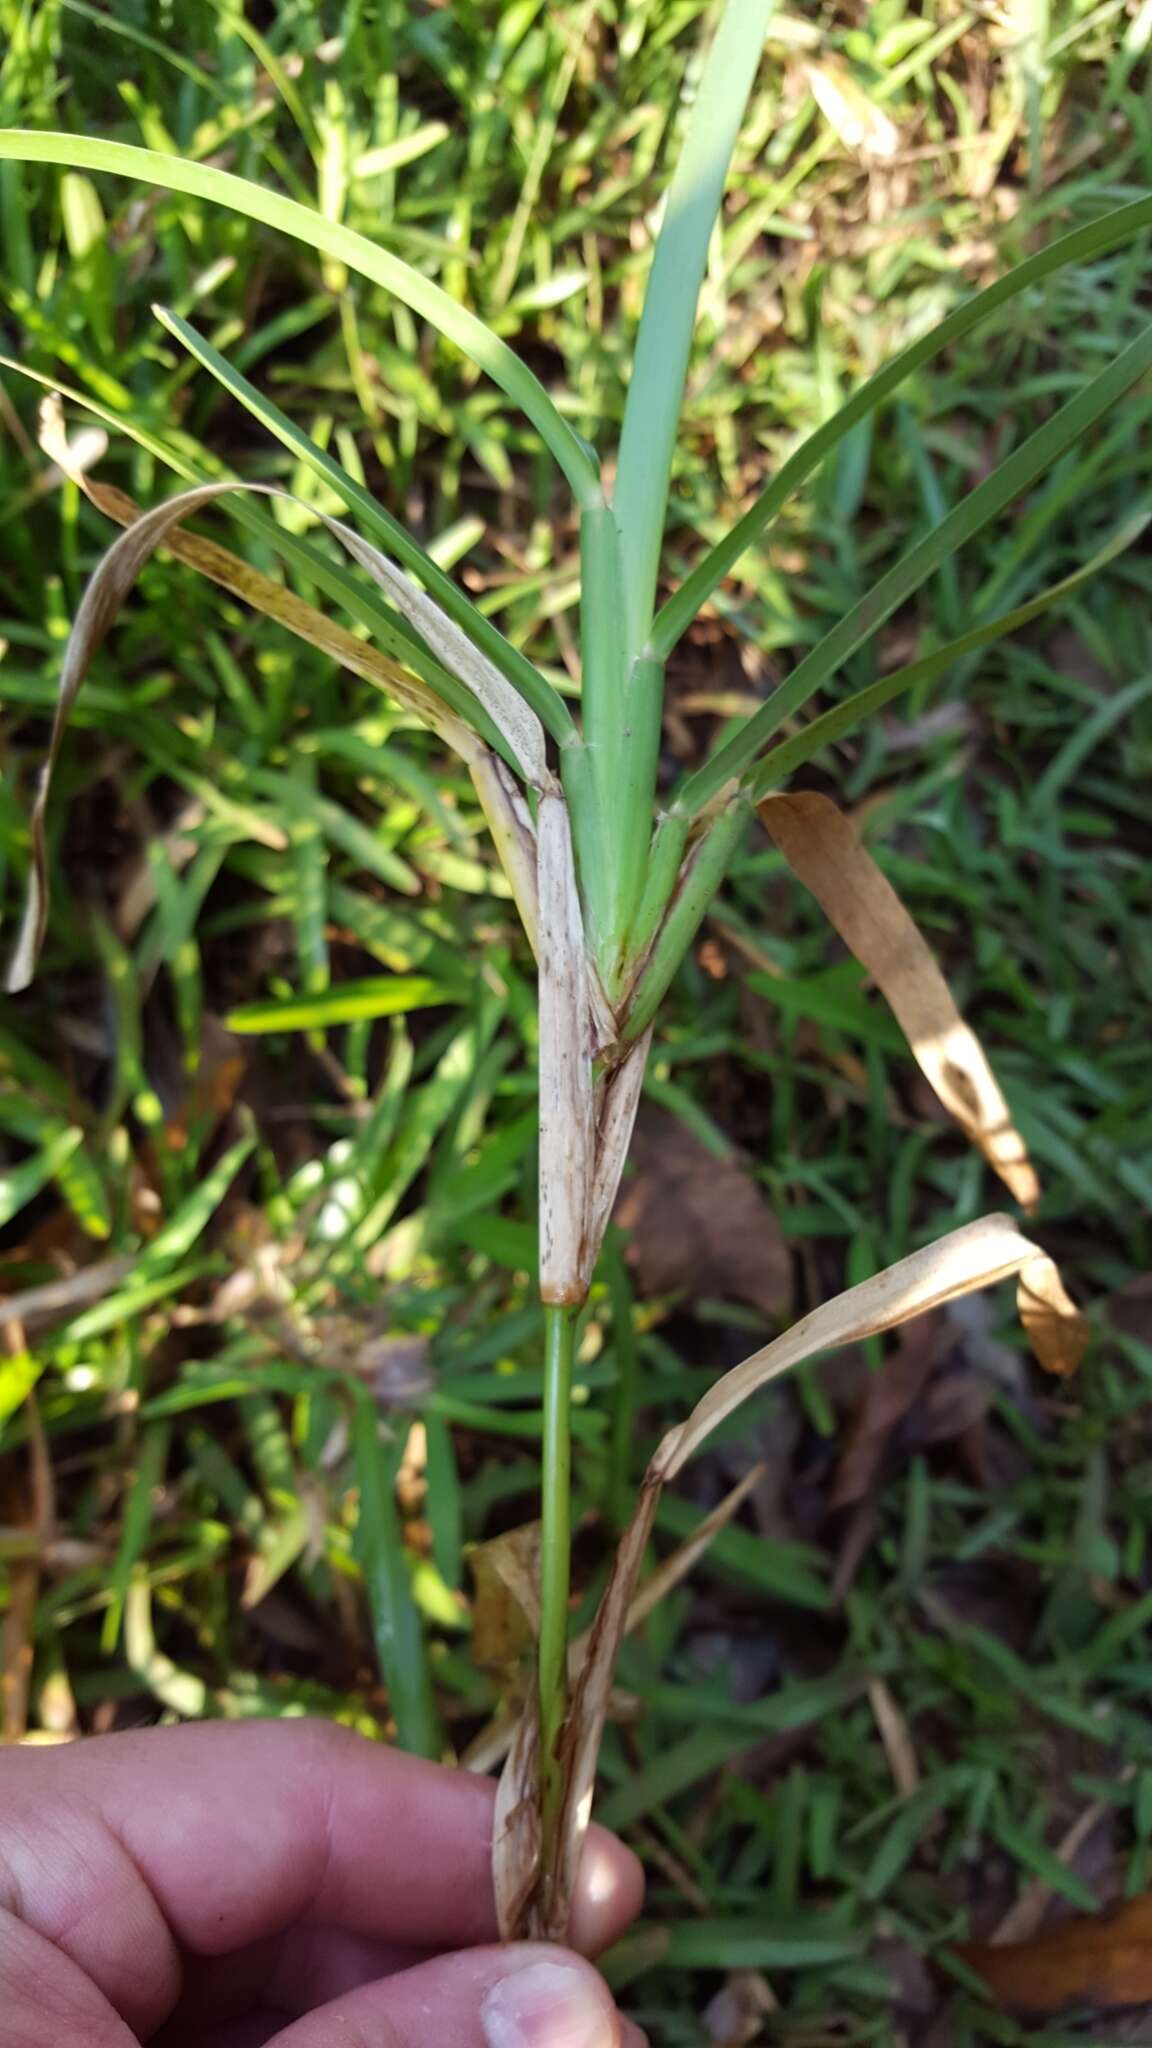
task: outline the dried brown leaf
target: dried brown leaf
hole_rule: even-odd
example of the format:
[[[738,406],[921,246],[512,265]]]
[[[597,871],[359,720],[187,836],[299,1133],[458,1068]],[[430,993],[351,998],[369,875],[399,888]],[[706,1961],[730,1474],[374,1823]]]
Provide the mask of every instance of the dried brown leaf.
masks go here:
[[[637,1125],[632,1148],[632,1169],[616,1207],[616,1220],[629,1236],[627,1255],[642,1294],[673,1292],[691,1300],[711,1297],[747,1302],[772,1322],[788,1309],[792,1295],[792,1259],[776,1217],[756,1183],[734,1153],[721,1159],[670,1112],[646,1109]]]
[[[1032,2014],[1052,2014],[1069,2009],[1107,2010],[1152,2002],[1152,1896],[1146,1894],[1129,1901],[1112,1912],[1071,1918],[1023,1943],[1006,1945],[970,1944],[957,1950],[961,1960],[981,1977],[999,2003]]]
[[[1033,1208],[1040,1194],[1036,1174],[978,1038],[961,1017],[933,955],[906,908],[861,841],[852,823],[830,799],[813,792],[769,796],[758,808],[764,824],[798,878],[816,898],[837,932],[883,993],[936,1094],[1024,1208]]]
[[[264,613],[371,678],[414,706],[454,745],[456,729],[466,758],[481,744],[470,730],[446,712],[431,692],[288,592],[214,545],[175,532],[181,521],[203,506],[239,489],[264,491],[264,487],[225,483],[195,487],[142,515],[122,494],[82,479],[91,499],[112,517],[125,520],[127,530],[104,555],[83,594],[64,655],[48,752],[40,773],[30,821],[32,862],[23,922],[5,980],[10,994],[29,986],[42,945],[49,910],[45,818],[55,766],[75,701],[88,669],[147,560],[163,544]],[[48,427],[44,439],[45,449],[60,458],[67,451],[62,432],[58,443]]]

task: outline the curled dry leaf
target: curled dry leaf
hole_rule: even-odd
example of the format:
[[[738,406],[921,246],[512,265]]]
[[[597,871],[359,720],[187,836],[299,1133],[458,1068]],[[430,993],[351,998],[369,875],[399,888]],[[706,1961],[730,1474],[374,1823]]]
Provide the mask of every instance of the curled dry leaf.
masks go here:
[[[1037,1176],[978,1038],[961,1016],[933,955],[900,898],[861,841],[852,823],[829,798],[810,792],[773,795],[758,805],[760,818],[799,880],[812,892],[839,935],[883,993],[935,1093],[1023,1207],[1031,1211],[1040,1196]]]
[[[538,716],[490,660],[477,649],[458,625],[401,570],[374,546],[341,521],[324,515],[316,515],[387,596],[454,676],[466,684],[505,739],[528,781],[536,788],[555,788],[546,760],[544,731]]]
[[[665,1436],[648,1467],[633,1517],[623,1535],[592,1630],[588,1652],[559,1744],[564,1789],[554,1860],[529,1898],[522,1928],[544,1938],[562,1939],[567,1927],[580,1852],[590,1817],[599,1747],[611,1693],[613,1668],[663,1487],[728,1416],[773,1379],[821,1352],[885,1332],[943,1303],[1022,1271],[1041,1254],[1007,1216],[992,1215],[954,1232],[823,1305],[723,1377],[704,1396],[688,1418]]]
[[[1048,1371],[1064,1376],[1072,1374],[1081,1362],[1090,1341],[1090,1325],[1069,1297],[1053,1260],[1041,1252],[1023,1268],[1018,1278],[1017,1303],[1020,1317],[1035,1356]]]
[[[999,2003],[1027,2013],[1048,2015],[1075,2008],[1100,2011],[1152,2003],[1152,1896],[1144,1894],[1107,1913],[1072,1917],[1024,1942],[1001,1945],[972,1943],[957,1950],[960,1959],[981,1977]]]

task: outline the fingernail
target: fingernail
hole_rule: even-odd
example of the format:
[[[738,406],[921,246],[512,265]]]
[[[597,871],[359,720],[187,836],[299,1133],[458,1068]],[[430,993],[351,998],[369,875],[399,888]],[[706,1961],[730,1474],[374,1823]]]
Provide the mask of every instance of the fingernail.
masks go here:
[[[487,2048],[612,2048],[617,2036],[607,1993],[591,1974],[560,1962],[541,1960],[498,1981],[486,1994],[480,2011]]]

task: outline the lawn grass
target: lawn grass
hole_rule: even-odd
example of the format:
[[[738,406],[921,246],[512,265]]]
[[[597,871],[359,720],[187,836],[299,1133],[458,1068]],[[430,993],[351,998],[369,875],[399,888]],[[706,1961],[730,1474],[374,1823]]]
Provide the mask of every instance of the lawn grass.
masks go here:
[[[530,1515],[538,1471],[540,1326],[531,1291],[533,1005],[526,959],[465,778],[390,700],[159,558],[80,697],[54,814],[57,896],[43,973],[0,1024],[0,1203],[6,1296],[25,1297],[0,1368],[8,1732],[54,1733],[178,1715],[321,1711],[385,1733],[394,1709],[377,1676],[398,1573],[415,1586],[446,1745],[461,1751],[499,1701],[496,1677],[470,1655],[466,1546]],[[764,1971],[779,2002],[768,2036],[791,2042],[1047,2040],[917,1971],[1040,1876],[1077,1905],[1149,1882],[1147,1345],[1111,1327],[1106,1301],[1152,1265],[1148,771],[1152,755],[1150,556],[1137,546],[1020,639],[995,646],[805,772],[853,808],[985,1037],[1045,1183],[1038,1229],[1097,1318],[1099,1343],[1073,1388],[1038,1388],[996,1320],[949,1338],[993,1392],[981,1449],[909,1426],[876,1494],[870,1547],[843,1599],[832,1583],[843,1524],[825,1510],[853,1388],[821,1369],[765,1409],[754,1434],[776,1477],[781,1528],[744,1518],[627,1650],[620,1679],[644,1707],[605,1747],[602,1808],[649,1860],[647,1924],[612,1962],[625,2001],[661,2044],[693,2043],[724,1972]],[[258,33],[229,6],[120,10],[0,0],[0,120],[109,133],[264,178],[412,260],[570,393],[577,432],[619,421],[651,230],[702,10],[658,4],[318,12],[278,5]],[[677,578],[837,398],[969,290],[1063,229],[1146,192],[1152,175],[1147,6],[985,10],[877,3],[777,16],[712,255],[676,464],[671,556]],[[195,200],[0,164],[6,352],[141,427],[187,471],[278,481],[324,512],[340,504],[201,370],[149,312],[162,299],[369,485],[563,692],[574,695],[577,538],[529,432],[504,400],[382,290]],[[983,1168],[926,1111],[897,1036],[762,837],[751,838],[661,1021],[650,1093],[715,1141],[741,1145],[795,1255],[797,1310],[988,1206]],[[669,778],[842,616],[873,576],[1137,332],[1148,298],[1148,238],[1050,285],[930,369],[792,503],[769,548],[750,551],[674,659],[665,745]],[[5,708],[0,857],[13,918],[27,858],[26,812],[67,622],[108,528],[71,485],[45,485],[29,384],[5,371],[0,460],[0,690]],[[912,603],[845,672],[851,687],[1034,594],[1100,546],[1147,499],[1148,394],[1136,395]],[[574,1416],[578,1584],[589,1607],[606,1557],[600,1515],[749,1320],[732,1302],[639,1303],[606,1274],[585,1327]],[[807,65],[862,87],[874,136],[893,123],[897,153],[866,156],[819,109]],[[170,487],[157,453],[113,431],[98,471],[150,505]],[[1051,1852],[1094,1800],[1106,1809],[1107,1867],[1063,1875]],[[880,1680],[908,1728],[920,1783],[896,1782],[876,1716]],[[662,1527],[683,1536],[741,1453],[730,1440]],[[97,1263],[90,1291],[43,1309],[32,1292]],[[264,540],[220,516],[211,530],[275,575]],[[302,557],[294,586],[322,599]]]

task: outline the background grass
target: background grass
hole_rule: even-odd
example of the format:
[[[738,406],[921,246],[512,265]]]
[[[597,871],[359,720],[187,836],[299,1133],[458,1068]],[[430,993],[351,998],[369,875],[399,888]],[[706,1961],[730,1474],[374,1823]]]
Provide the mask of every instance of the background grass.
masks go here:
[[[471,1654],[467,1545],[533,1514],[540,1336],[532,1295],[533,1000],[529,972],[465,782],[404,713],[159,558],[81,695],[53,810],[58,894],[41,977],[0,1022],[0,1242],[9,1312],[0,1381],[7,1733],[62,1733],[176,1715],[324,1711],[383,1734],[397,1578],[416,1590],[446,1742],[461,1752],[499,1702],[500,1675]],[[1147,551],[1133,550],[1070,603],[805,774],[855,809],[985,1037],[1046,1184],[1038,1229],[1095,1315],[1100,1341],[1074,1388],[1038,1386],[998,1305],[942,1333],[936,1398],[874,1427],[891,1454],[853,1507],[843,1460],[872,1417],[850,1360],[771,1398],[665,1508],[664,1539],[685,1532],[755,1446],[770,1466],[757,1505],[627,1651],[621,1677],[643,1710],[606,1744],[602,1811],[649,1860],[648,1921],[612,1964],[628,2008],[669,2048],[714,2037],[703,2014],[729,1971],[765,1971],[778,2005],[765,2034],[792,2043],[1067,2040],[991,2013],[939,1958],[970,1929],[985,1933],[1032,1878],[1080,1906],[1144,1888],[1152,1829],[1148,1375],[1152,1109],[1147,1074],[1152,639]],[[0,117],[174,148],[283,185],[415,261],[572,392],[573,425],[601,441],[617,427],[653,225],[705,16],[690,3],[236,9],[0,1]],[[1148,3],[1000,7],[878,0],[777,16],[708,275],[676,471],[670,581],[718,534],[792,442],[901,342],[1047,236],[1146,190],[1152,173]],[[148,309],[170,303],[372,487],[564,690],[575,692],[576,534],[549,467],[506,402],[399,305],[284,242],[185,199],[0,164],[6,352],[159,436],[194,472],[277,479],[326,511],[340,507],[182,354]],[[739,1145],[792,1254],[795,1310],[995,1203],[981,1165],[934,1119],[895,1031],[761,837],[751,837],[662,1020],[649,1094],[717,1151]],[[669,776],[763,693],[887,562],[1134,334],[1149,301],[1147,240],[1052,284],[954,352],[845,449],[736,573],[674,659],[665,738]],[[26,813],[68,619],[109,530],[34,449],[35,390],[5,371],[0,425],[1,863],[13,919],[27,860]],[[581,1612],[601,1581],[609,1508],[664,1426],[765,1327],[733,1299],[632,1299],[624,1267],[598,1288],[583,1340],[575,1421]],[[1149,395],[1137,395],[896,620],[844,678],[853,687],[1075,567],[1146,497]],[[98,471],[150,504],[170,487],[161,465],[114,430]],[[864,95],[856,118],[896,153],[872,155],[813,98],[813,62]],[[312,1030],[227,1031],[237,1006],[305,996]],[[877,1680],[896,1704],[921,1782],[892,1767],[877,1718]],[[1096,1801],[1095,1862],[1057,1857],[1066,1829]],[[276,574],[257,542],[221,516],[211,529]],[[868,1542],[849,1587],[843,1544]]]

